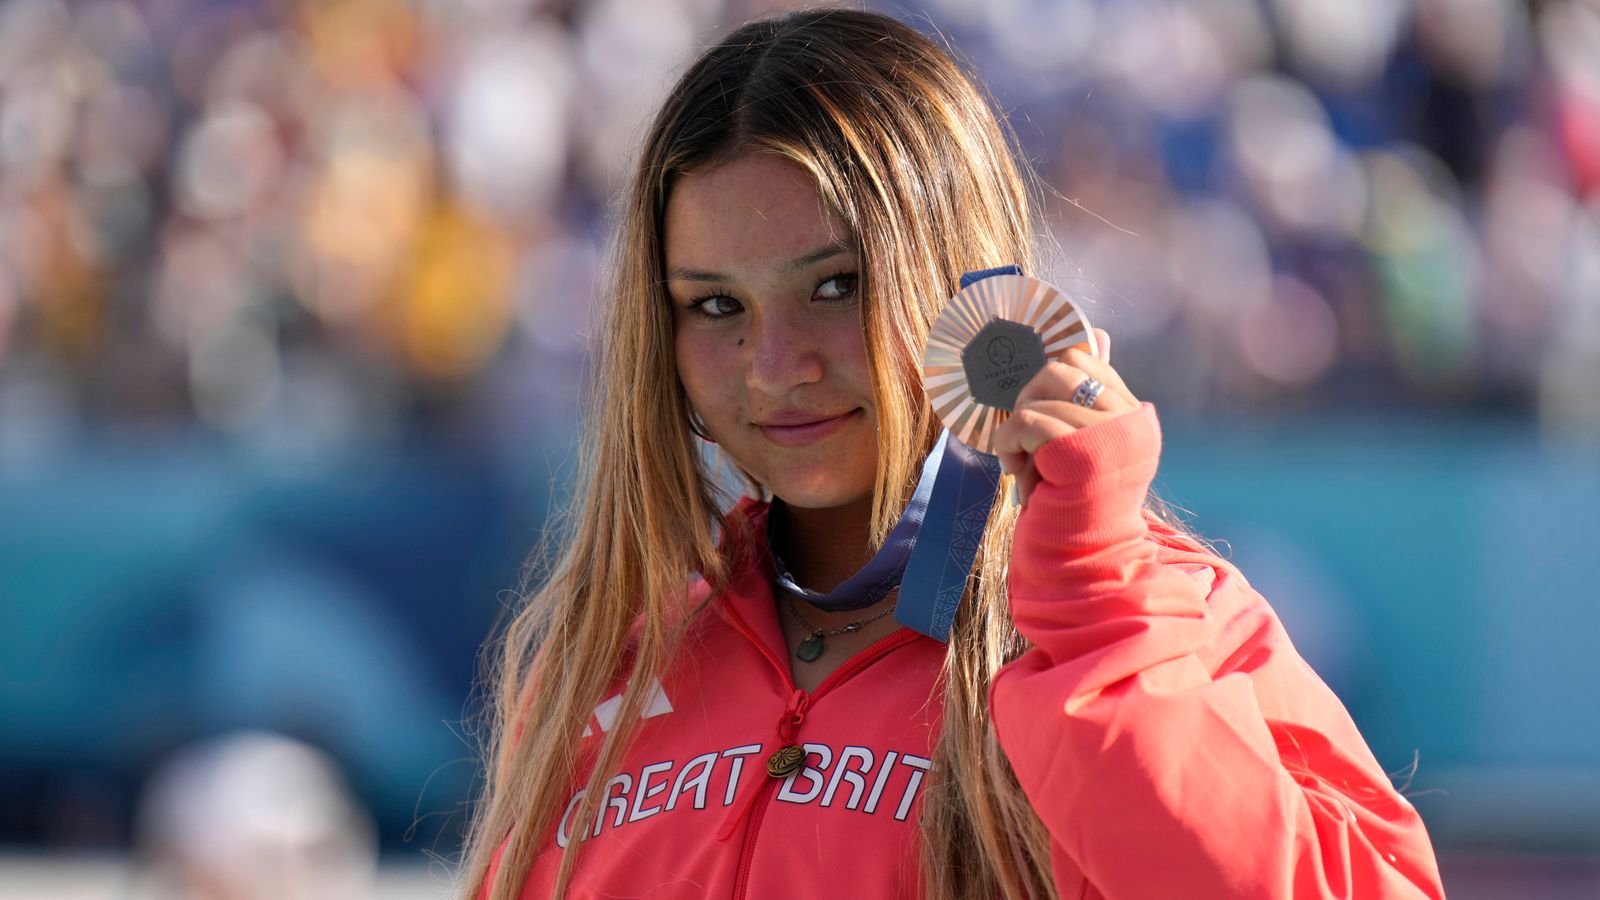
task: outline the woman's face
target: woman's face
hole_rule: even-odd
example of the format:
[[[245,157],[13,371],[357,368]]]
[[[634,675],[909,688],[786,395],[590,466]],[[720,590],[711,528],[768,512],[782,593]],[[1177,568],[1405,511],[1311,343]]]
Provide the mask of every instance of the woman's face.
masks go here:
[[[720,447],[787,504],[803,508],[832,508],[871,499],[877,459],[876,415],[860,312],[858,251],[853,235],[824,205],[809,174],[793,162],[769,154],[750,154],[708,171],[681,177],[667,202],[664,237],[667,288],[674,315],[677,370],[689,400]]]

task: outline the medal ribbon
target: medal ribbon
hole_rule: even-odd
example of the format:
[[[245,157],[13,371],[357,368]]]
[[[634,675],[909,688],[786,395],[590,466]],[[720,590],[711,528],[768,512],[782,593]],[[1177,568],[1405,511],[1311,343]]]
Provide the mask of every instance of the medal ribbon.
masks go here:
[[[1000,471],[998,458],[967,446],[944,429],[931,455],[939,459],[928,507],[904,576],[894,616],[898,622],[941,641],[946,641],[975,560],[998,488]],[[1022,275],[1020,267],[1012,265],[962,274],[960,290],[993,275]]]
[[[908,508],[872,560],[833,591],[823,595],[798,586],[775,553],[771,554],[778,586],[823,609],[832,611],[860,609],[880,600],[896,586],[902,587],[895,609],[895,621],[945,642],[963,595],[998,487],[1000,471],[997,457],[969,448],[944,429],[928,456]],[[1020,267],[1013,265],[962,274],[960,288],[994,275],[1022,275]]]
[[[940,467],[937,445],[924,463],[923,470],[908,506],[882,546],[866,565],[828,593],[813,592],[799,585],[771,545],[771,537],[777,530],[769,526],[769,547],[777,587],[823,610],[830,611],[847,611],[864,608],[880,601],[900,584],[919,534],[934,486],[934,474]]]

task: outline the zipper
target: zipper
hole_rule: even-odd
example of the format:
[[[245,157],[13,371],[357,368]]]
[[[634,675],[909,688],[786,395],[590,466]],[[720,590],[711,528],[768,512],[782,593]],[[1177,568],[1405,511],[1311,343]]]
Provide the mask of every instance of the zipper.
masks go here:
[[[780,671],[791,697],[778,723],[778,747],[792,743],[810,705],[835,687],[889,652],[916,639],[918,633],[909,628],[902,628],[879,639],[856,653],[823,679],[809,695],[795,687],[790,670],[767,649],[748,628],[736,612],[730,611],[737,628],[755,643]],[[725,822],[720,830],[726,835],[739,818],[744,818],[744,831],[733,894],[734,900],[742,900],[746,896],[755,843],[763,819],[781,779],[770,777],[748,799],[735,808],[733,821]]]
[[[749,876],[752,863],[754,842],[762,820],[779,783],[779,779],[769,777],[766,784],[761,787],[756,805],[747,819],[744,838],[742,843],[733,894],[734,900],[742,900],[746,895]]]
[[[823,696],[830,690],[888,652],[904,644],[912,642],[918,637],[919,633],[908,627],[904,627],[881,638],[859,651],[826,676],[809,695],[809,701],[814,701]],[[786,685],[793,690],[792,675],[785,666]]]
[[[721,607],[726,614],[726,618],[761,654],[780,674],[786,687],[792,691],[794,687],[791,672],[785,662],[773,653],[770,647],[754,632],[735,608],[730,604],[722,602]]]

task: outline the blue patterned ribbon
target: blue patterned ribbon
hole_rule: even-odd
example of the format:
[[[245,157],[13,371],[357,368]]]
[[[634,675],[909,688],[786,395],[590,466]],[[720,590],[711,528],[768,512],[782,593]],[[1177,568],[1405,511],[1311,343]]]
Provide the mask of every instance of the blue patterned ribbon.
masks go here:
[[[769,518],[769,552],[774,568],[774,580],[779,588],[801,598],[820,609],[831,611],[846,611],[864,608],[880,601],[900,585],[919,533],[934,485],[934,476],[940,461],[936,448],[929,455],[907,507],[882,546],[866,565],[828,593],[812,591],[798,584],[776,551],[777,536],[776,515]]]
[[[964,273],[959,279],[959,287],[962,291],[976,282],[986,278],[998,275],[1015,275],[1019,276],[1023,274],[1019,265],[1008,265],[994,268]]]
[[[945,428],[929,457],[939,459],[928,504],[903,578],[894,617],[898,622],[942,641],[946,641],[973,566],[998,488],[1000,472],[998,458],[967,447]],[[962,274],[960,289],[989,276],[1022,274],[1019,266],[1012,265]]]
[[[927,510],[902,581],[894,619],[940,641],[947,639],[983,536],[998,486],[1000,472],[998,458],[975,450],[952,437],[946,428],[933,451],[941,457]]]

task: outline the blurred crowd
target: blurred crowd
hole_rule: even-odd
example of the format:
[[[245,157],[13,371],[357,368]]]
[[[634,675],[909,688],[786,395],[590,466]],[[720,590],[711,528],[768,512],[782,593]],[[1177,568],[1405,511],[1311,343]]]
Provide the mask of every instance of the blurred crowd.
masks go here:
[[[650,111],[694,50],[732,25],[786,4],[748,0],[7,0],[0,4],[0,458],[42,453],[92,432],[200,431],[288,452],[368,445],[422,428],[488,433],[572,419],[614,198]],[[931,0],[880,7],[945,38],[987,81],[1045,187],[1044,218],[1055,248],[1047,276],[1083,297],[1147,397],[1197,411],[1266,405],[1505,411],[1578,433],[1600,430],[1600,0]]]

